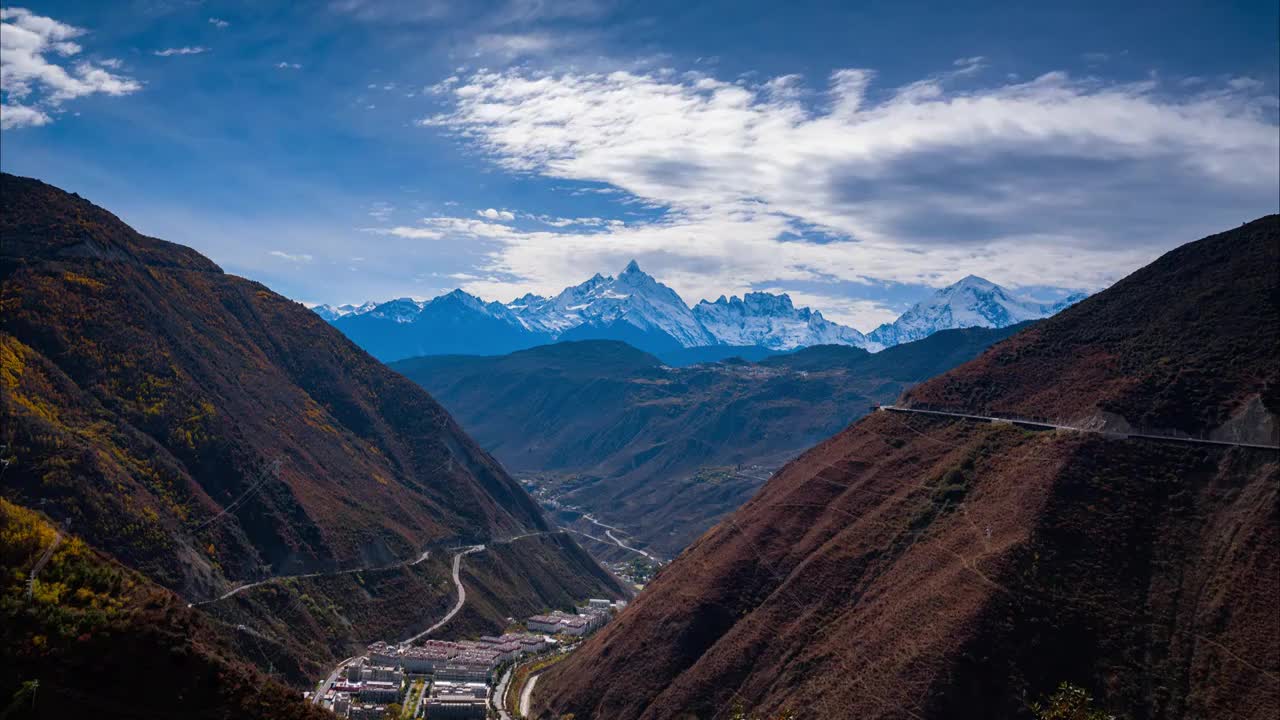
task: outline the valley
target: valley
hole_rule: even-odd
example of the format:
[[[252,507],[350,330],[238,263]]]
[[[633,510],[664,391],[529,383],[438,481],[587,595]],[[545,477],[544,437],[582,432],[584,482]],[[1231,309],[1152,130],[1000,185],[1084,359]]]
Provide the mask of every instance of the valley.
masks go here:
[[[625,2],[614,0],[129,0],[34,0],[0,8],[0,720],[1280,720],[1280,41],[1278,0],[1161,3]]]
[[[76,533],[78,566],[124,564],[137,591],[111,601],[125,624],[164,608],[158,631],[175,622],[206,628],[162,641],[207,663],[210,672],[240,673],[218,705],[228,711],[262,691],[288,696],[285,687],[307,687],[360,647],[381,637],[410,638],[444,627],[467,636],[502,632],[509,618],[572,607],[588,598],[628,598],[630,591],[565,533],[555,529],[525,491],[426,393],[375,361],[305,308],[249,281],[230,275],[188,248],[140,235],[102,208],[37,180],[0,175],[0,276],[4,286],[0,334],[4,500]],[[35,666],[50,632],[36,621],[14,627],[6,643],[7,661]],[[58,613],[58,573],[45,567],[29,585],[48,590],[47,606],[26,607],[15,590],[6,595],[14,613]],[[128,717],[129,697],[98,691],[105,717]],[[19,693],[23,677],[10,675],[0,692]],[[103,620],[86,607],[82,628]],[[14,571],[28,559],[11,556]]]
[[[610,563],[627,563],[629,555],[649,555],[647,561],[671,559],[716,521],[745,502],[775,472],[805,448],[841,430],[880,403],[889,403],[914,383],[975,357],[992,344],[1023,328],[1024,324],[1007,328],[948,330],[874,354],[847,346],[816,346],[751,362],[738,359],[673,368],[651,355],[614,340],[559,343],[497,357],[443,356],[416,358],[391,365],[444,403],[472,436],[504,463],[557,523],[576,532],[596,556]],[[627,534],[620,542],[610,530]]]

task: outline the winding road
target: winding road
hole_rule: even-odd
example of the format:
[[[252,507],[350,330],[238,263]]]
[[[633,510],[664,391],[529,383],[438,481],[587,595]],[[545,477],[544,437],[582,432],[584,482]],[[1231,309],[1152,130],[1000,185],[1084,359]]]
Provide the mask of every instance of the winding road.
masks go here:
[[[466,591],[460,577],[461,560],[465,555],[485,550],[486,546],[482,544],[470,547],[460,551],[454,555],[452,566],[452,579],[457,589],[458,597],[456,603],[448,613],[439,621],[425,630],[399,643],[400,647],[407,647],[420,638],[425,636],[447,623],[460,611],[465,604],[466,598]]]
[[[415,566],[429,558],[431,550],[426,550],[415,559],[376,567],[364,567],[328,572],[318,572],[280,576],[275,576],[256,581],[235,586],[223,594],[212,599],[189,604],[188,607],[200,606],[227,599],[246,590],[263,585],[284,580],[299,579],[333,575],[338,575],[377,571],[397,568]]]
[[[583,518],[605,530],[605,535],[617,546],[624,549],[641,555],[655,562],[661,562],[660,559],[647,552],[631,546],[623,542],[613,535],[613,531],[626,532],[619,528],[602,523],[597,520],[589,514],[583,514]],[[587,537],[593,537],[584,533],[580,533]],[[598,538],[591,538],[598,541]]]
[[[452,575],[453,581],[458,592],[458,598],[455,604],[447,614],[438,622],[422,632],[415,635],[400,643],[402,647],[408,645],[442,626],[454,617],[464,606],[466,598],[465,586],[461,582],[460,575],[461,559],[465,555],[485,550],[485,545],[477,545],[469,547],[458,552],[453,556]],[[318,704],[327,693],[345,668],[352,663],[363,659],[364,655],[358,655],[342,660],[319,687],[316,693],[311,699],[312,704]],[[402,564],[411,565],[419,563],[426,559],[429,553],[425,552],[416,560]],[[235,592],[246,588],[241,588],[223,597],[228,597]],[[257,584],[270,581],[261,581]]]
[[[532,696],[532,692],[540,676],[540,673],[529,676],[522,690],[519,705],[519,714],[524,717],[528,717],[530,710]]]

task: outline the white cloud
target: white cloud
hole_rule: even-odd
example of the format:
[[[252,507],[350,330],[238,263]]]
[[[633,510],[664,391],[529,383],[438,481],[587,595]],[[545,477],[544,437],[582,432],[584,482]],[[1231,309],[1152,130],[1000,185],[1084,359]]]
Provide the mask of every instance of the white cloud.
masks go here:
[[[441,94],[447,92],[460,81],[459,76],[450,76],[439,82],[424,89],[425,92],[433,94]]]
[[[1273,211],[1280,188],[1280,143],[1275,100],[1252,83],[1236,82],[1210,92],[1176,95],[1153,83],[1111,84],[1050,72],[1033,80],[960,90],[951,82],[986,62],[977,57],[961,59],[948,71],[873,95],[874,71],[855,69],[833,72],[823,108],[807,104],[793,76],[746,86],[696,74],[618,72],[541,74],[518,68],[477,72],[443,88],[453,102],[450,112],[421,121],[424,126],[447,129],[512,172],[604,185],[649,206],[666,209],[661,218],[613,228],[536,232],[429,224],[433,237],[470,237],[488,248],[490,281],[476,282],[466,289],[492,298],[529,285],[551,291],[574,281],[584,268],[609,270],[635,256],[689,299],[759,286],[865,279],[940,286],[971,272],[1008,285],[1052,285],[1096,289],[1113,281],[1171,246]]]
[[[30,126],[41,126],[51,122],[51,118],[48,114],[30,107],[17,104],[6,104],[0,105],[0,129],[9,129]]]
[[[219,29],[224,29],[230,26],[230,22],[217,18],[212,17],[208,19],[208,23]]]
[[[881,324],[894,321],[902,312],[878,301],[848,297],[840,295],[812,293],[777,287],[765,287],[760,290],[777,294],[782,293],[788,294],[796,307],[809,307],[820,312],[826,319],[865,330],[873,329]]]
[[[51,55],[69,58],[80,53],[83,48],[71,39],[83,36],[87,31],[50,18],[36,15],[23,8],[0,8],[0,89],[6,97],[0,110],[0,126],[4,129],[43,125],[53,121],[50,113],[56,111],[66,101],[97,93],[120,96],[140,90],[141,84],[131,78],[115,74],[107,70],[119,68],[119,61],[107,60],[97,64],[84,60],[65,65],[51,59]]]
[[[313,256],[309,254],[292,254],[277,250],[271,250],[269,255],[294,263],[309,263],[313,260]]]
[[[384,222],[388,220],[394,212],[395,208],[393,204],[383,201],[376,201],[370,205],[367,214],[371,217],[379,221]]]
[[[542,215],[532,217],[537,221],[550,226],[560,228],[576,225],[587,226],[602,226],[611,223],[621,223],[621,221],[611,221],[596,217],[587,217],[567,218]]]
[[[400,226],[384,230],[380,229],[372,229],[371,231],[378,232],[382,232],[402,238],[411,239],[439,239],[444,237],[444,233],[435,229]]]
[[[549,33],[530,33],[482,34],[475,39],[473,55],[478,56],[495,55],[507,61],[521,56],[542,53],[554,48],[560,44],[560,40]]]
[[[208,47],[198,46],[183,46],[153,51],[153,55],[164,57],[190,55],[201,54],[209,51]]]
[[[298,63],[293,63],[282,61],[277,63],[275,67],[279,69],[298,70],[302,69],[302,65]]]
[[[982,56],[974,56],[970,57],[956,59],[952,64],[956,68],[953,72],[954,75],[969,75],[974,74],[986,67],[986,59]]]
[[[493,209],[495,208],[489,208],[484,210],[477,210],[475,214],[490,220],[509,221],[513,221],[515,218],[514,214],[508,211]]]

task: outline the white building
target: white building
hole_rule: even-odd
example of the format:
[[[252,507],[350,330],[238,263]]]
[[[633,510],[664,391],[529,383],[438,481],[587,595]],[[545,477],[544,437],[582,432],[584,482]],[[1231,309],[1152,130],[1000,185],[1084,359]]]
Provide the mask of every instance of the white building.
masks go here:
[[[347,693],[337,693],[333,703],[333,712],[340,717],[346,717],[351,707],[351,696]]]
[[[400,684],[387,681],[370,680],[363,683],[359,695],[360,701],[368,703],[389,703],[396,702],[400,697]]]
[[[584,635],[590,631],[593,627],[587,618],[579,617],[568,617],[560,619],[560,628],[559,632],[569,635],[577,637]]]
[[[379,640],[367,647],[367,654],[370,664],[382,666],[390,666],[394,667],[399,665],[400,651],[398,647]]]
[[[434,676],[437,681],[460,682],[475,682],[486,683],[490,678],[490,670],[486,665],[460,662],[448,664],[437,670]]]
[[[530,630],[541,633],[558,634],[560,631],[560,617],[553,615],[536,615],[527,619],[526,625]]]

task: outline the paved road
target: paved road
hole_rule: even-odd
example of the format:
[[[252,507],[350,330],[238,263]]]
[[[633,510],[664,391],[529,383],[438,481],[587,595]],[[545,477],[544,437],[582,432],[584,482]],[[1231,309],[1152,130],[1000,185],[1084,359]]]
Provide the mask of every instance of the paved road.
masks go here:
[[[188,607],[200,606],[227,599],[246,590],[266,584],[293,579],[300,579],[324,576],[349,574],[385,570],[400,567],[414,566],[428,559],[430,555],[430,550],[426,550],[415,559],[400,562],[389,565],[373,567],[364,567],[328,572],[317,572],[291,575],[275,576],[252,582],[237,585],[221,595],[211,599],[189,604]]]
[[[346,659],[339,663],[337,666],[320,686],[318,690],[311,699],[312,705],[318,705],[325,695],[336,681],[339,676],[348,665],[358,660],[363,659],[363,656],[357,655]]]
[[[477,545],[462,550],[455,554],[453,560],[452,574],[453,580],[458,592],[458,598],[452,609],[438,622],[419,634],[415,635],[400,643],[401,646],[407,646],[416,640],[437,629],[453,618],[464,606],[466,597],[465,588],[460,579],[460,570],[461,560],[464,555],[485,550],[485,545]],[[343,661],[335,668],[321,685],[317,693],[312,699],[312,704],[317,704],[324,695],[332,686],[345,667],[355,661],[360,660],[364,656],[354,656]],[[426,559],[428,553],[424,553],[418,559],[408,564],[416,564]]]
[[[508,687],[513,676],[516,664],[509,666],[495,686],[493,692],[490,697],[490,704],[497,712],[500,720],[514,720],[506,708],[505,699]]]
[[[631,546],[623,542],[614,535],[612,530],[606,530],[605,535],[613,541],[618,546],[631,551],[638,553],[651,560],[657,561],[657,558],[647,552]]]
[[[1274,450],[1280,450],[1280,446],[1219,440],[1215,440],[1144,433],[1122,433],[1018,418],[986,416],[982,415],[892,406],[880,406],[878,410],[902,413],[913,413],[998,423],[1006,423],[1035,428],[1063,430],[1097,434],[1117,439],[1141,439],[1161,441]]]
[[[439,621],[425,630],[401,642],[399,646],[404,647],[410,645],[420,638],[432,632],[445,624],[455,616],[464,606],[466,599],[466,590],[460,578],[460,570],[462,557],[469,554],[485,550],[486,545],[476,545],[460,551],[453,556],[452,577],[458,593],[457,601],[450,611]]]
[[[605,530],[605,535],[617,546],[630,551],[641,555],[655,562],[660,562],[659,558],[656,557],[647,552],[631,546],[623,542],[613,535],[613,531],[626,532],[619,528],[602,523],[597,520],[589,514],[584,514],[583,518]],[[588,537],[592,536],[580,533]]]
[[[532,692],[541,673],[530,676],[526,682],[522,691],[519,704],[519,712],[522,717],[529,717],[532,696]]]

